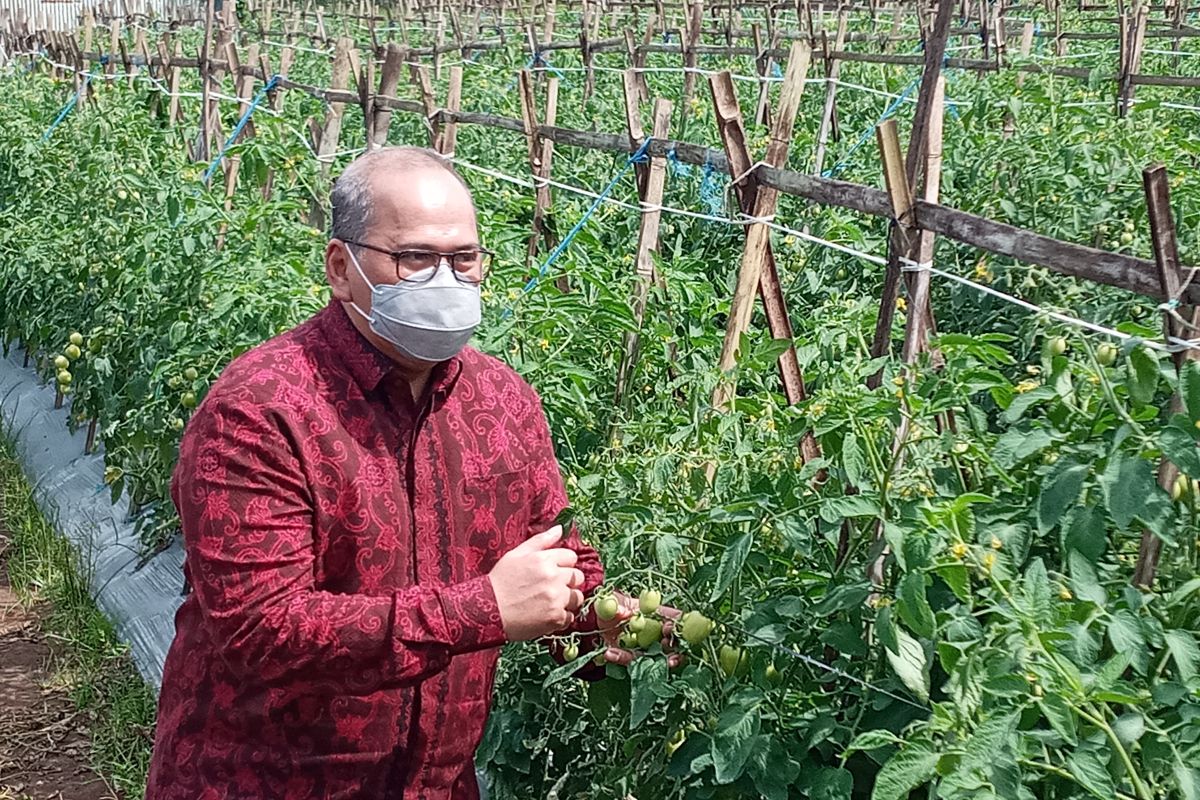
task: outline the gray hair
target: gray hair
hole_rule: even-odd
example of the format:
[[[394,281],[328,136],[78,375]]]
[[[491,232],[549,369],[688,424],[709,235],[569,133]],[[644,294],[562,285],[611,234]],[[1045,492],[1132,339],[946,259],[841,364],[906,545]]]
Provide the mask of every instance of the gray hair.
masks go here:
[[[469,193],[470,189],[446,158],[432,149],[413,146],[398,146],[376,149],[363,154],[350,163],[334,182],[331,193],[332,218],[330,237],[345,241],[361,241],[367,233],[373,210],[371,176],[384,169],[401,171],[434,168],[441,168],[453,175]]]

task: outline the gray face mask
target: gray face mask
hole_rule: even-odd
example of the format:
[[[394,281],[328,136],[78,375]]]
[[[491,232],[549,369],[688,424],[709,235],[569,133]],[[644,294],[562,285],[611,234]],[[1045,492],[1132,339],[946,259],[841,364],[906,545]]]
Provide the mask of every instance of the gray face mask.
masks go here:
[[[423,282],[402,282],[394,284],[372,284],[363,271],[351,248],[346,247],[351,259],[362,278],[372,289],[371,314],[367,314],[355,303],[350,304],[367,321],[372,331],[410,357],[429,362],[444,362],[459,353],[468,342],[481,321],[480,285],[460,282],[453,274],[453,266],[443,261],[433,268],[433,277]],[[412,276],[419,279],[429,274],[427,269]]]

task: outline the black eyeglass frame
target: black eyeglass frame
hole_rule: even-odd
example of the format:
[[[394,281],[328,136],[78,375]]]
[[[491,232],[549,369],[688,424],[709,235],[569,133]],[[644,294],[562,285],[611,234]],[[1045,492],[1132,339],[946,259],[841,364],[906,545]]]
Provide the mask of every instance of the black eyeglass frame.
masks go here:
[[[436,251],[410,248],[394,251],[359,241],[343,240],[343,244],[357,246],[389,256],[393,262],[397,279],[403,282],[419,284],[429,282],[436,274],[436,267],[439,267],[443,258],[449,263],[454,277],[461,283],[479,285],[486,278],[495,255],[494,251],[482,247],[448,253]],[[401,275],[401,259],[412,254],[434,257],[433,269],[427,277],[415,279]],[[472,278],[470,272],[458,269],[456,262],[459,257],[476,255],[480,256],[479,276],[477,280]],[[422,272],[429,268],[425,267],[416,272]]]

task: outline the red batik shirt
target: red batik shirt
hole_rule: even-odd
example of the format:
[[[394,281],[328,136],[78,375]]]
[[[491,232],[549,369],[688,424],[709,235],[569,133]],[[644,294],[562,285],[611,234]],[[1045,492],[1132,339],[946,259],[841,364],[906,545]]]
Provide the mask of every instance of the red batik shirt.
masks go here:
[[[550,527],[567,501],[541,406],[535,392],[503,363],[470,349],[435,369],[424,401],[417,404],[387,358],[359,334],[337,302],[303,324],[234,360],[213,387],[186,429],[172,485],[186,546],[185,576],[192,589],[176,616],[176,635],[166,661],[146,800],[330,800],[334,798],[469,799],[478,796],[472,760],[488,714],[498,647],[506,640],[488,573],[500,556],[527,537]],[[604,579],[598,556],[573,533],[567,544],[577,550],[588,593]]]

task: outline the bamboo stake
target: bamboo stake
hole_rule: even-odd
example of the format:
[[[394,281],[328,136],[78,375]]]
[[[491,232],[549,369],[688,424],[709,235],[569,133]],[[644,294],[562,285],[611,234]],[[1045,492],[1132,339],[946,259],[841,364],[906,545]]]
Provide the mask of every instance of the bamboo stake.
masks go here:
[[[1144,170],[1143,181],[1155,259],[1164,295],[1171,301],[1179,301],[1183,290],[1191,279],[1189,270],[1180,266],[1175,225],[1171,211],[1168,175],[1163,164],[1154,164]],[[1158,536],[1146,529],[1142,534],[1133,580],[1134,585],[1147,589],[1153,586],[1161,553],[1162,543]],[[1183,305],[1172,310],[1169,306],[1163,314],[1164,335],[1168,338],[1191,339],[1200,325],[1200,306]],[[1158,484],[1169,494],[1179,472],[1178,467],[1164,457],[1161,461],[1157,473]],[[1190,349],[1171,355],[1175,369],[1178,374],[1188,360],[1200,360],[1200,352]],[[1180,413],[1185,409],[1180,393],[1176,392],[1170,400],[1170,414]]]
[[[748,226],[746,240],[718,366],[723,373],[727,373],[736,365],[737,351],[741,336],[748,328],[755,295],[758,289],[770,243],[770,229],[765,222],[755,222]],[[807,41],[796,41],[791,46],[777,114],[764,160],[769,166],[780,167],[785,164],[811,54]],[[759,219],[769,219],[775,212],[779,191],[766,186],[758,188],[753,216]],[[726,374],[713,394],[713,407],[723,411],[728,409],[736,390],[736,382],[731,375]]]
[[[661,213],[658,208],[662,201],[666,175],[666,160],[660,156],[651,156],[648,168],[648,177],[644,191],[639,194],[647,209],[641,215],[637,253],[635,286],[631,304],[635,321],[635,329],[624,334],[623,351],[615,387],[614,406],[620,408],[633,376],[640,348],[640,331],[644,318],[650,289],[656,278],[654,255],[658,251]],[[672,105],[669,100],[658,98],[654,103],[652,137],[662,141],[669,136]],[[641,125],[639,120],[630,129],[631,144],[637,138],[636,146],[640,148],[642,141]],[[630,86],[627,81],[627,108]],[[632,99],[636,100],[636,90]]]

